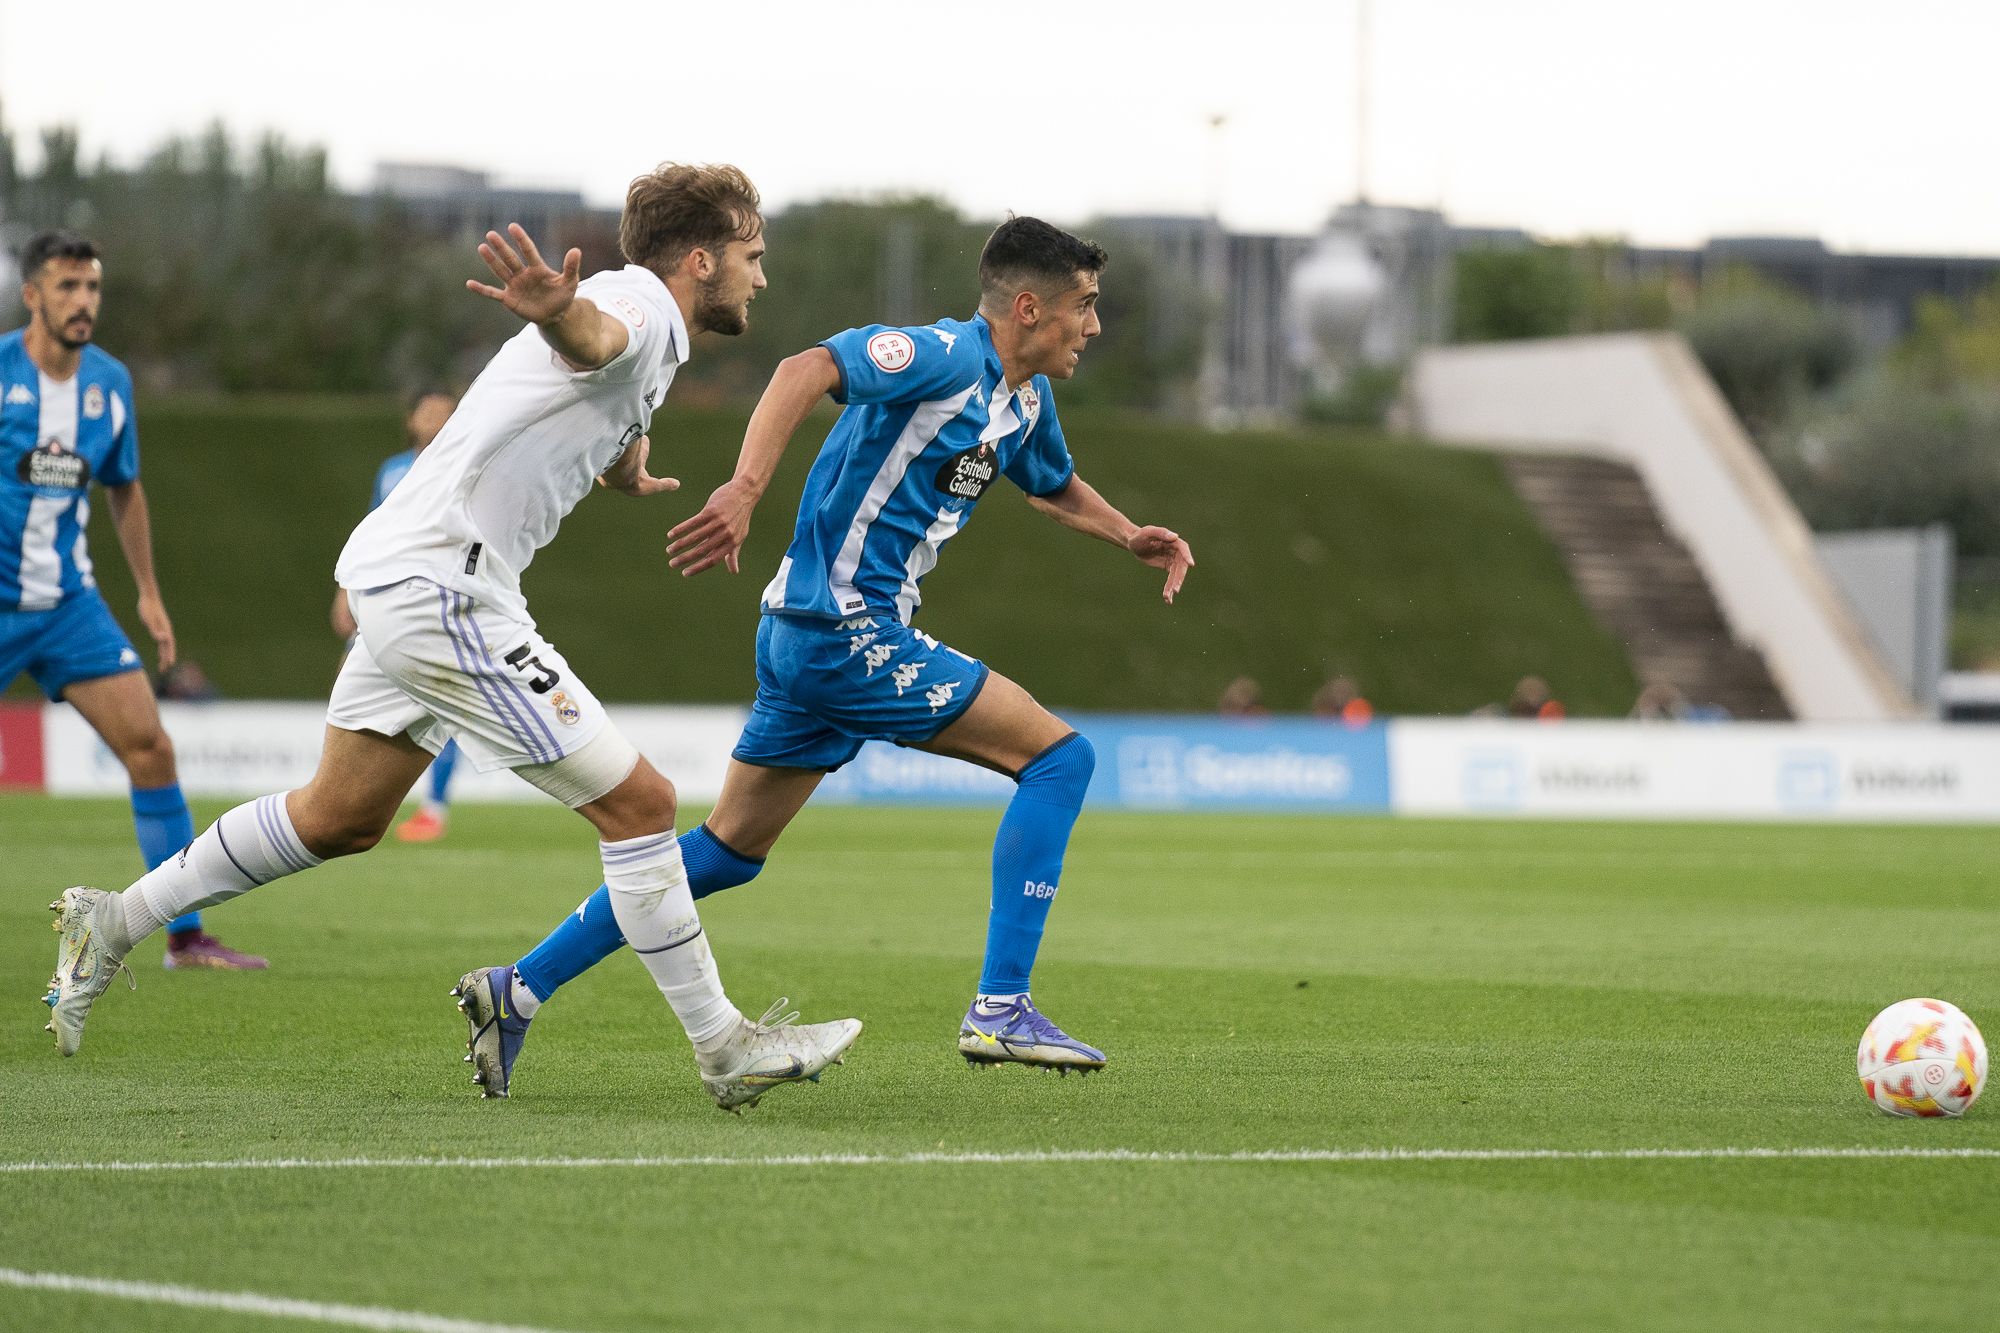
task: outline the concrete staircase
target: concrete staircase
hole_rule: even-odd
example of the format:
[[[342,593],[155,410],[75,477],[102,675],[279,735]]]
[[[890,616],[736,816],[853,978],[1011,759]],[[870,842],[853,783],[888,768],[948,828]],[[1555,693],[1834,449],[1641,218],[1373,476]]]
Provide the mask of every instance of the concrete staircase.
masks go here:
[[[1604,626],[1624,644],[1641,682],[1663,681],[1677,687],[1691,704],[1719,704],[1740,720],[1785,720],[1791,715],[1760,653],[1734,641],[1714,596],[1687,549],[1666,530],[1636,469],[1622,464],[1583,457],[1516,454],[1501,460],[1510,480],[1563,557],[1584,602]]]

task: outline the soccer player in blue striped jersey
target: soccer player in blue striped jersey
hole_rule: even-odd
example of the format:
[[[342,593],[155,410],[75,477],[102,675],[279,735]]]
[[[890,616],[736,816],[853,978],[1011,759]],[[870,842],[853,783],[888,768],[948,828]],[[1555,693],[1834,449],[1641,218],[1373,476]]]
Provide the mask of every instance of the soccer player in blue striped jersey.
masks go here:
[[[1012,218],[996,229],[980,257],[981,305],[973,318],[902,328],[872,326],[845,331],[781,363],[752,417],[734,477],[670,535],[670,563],[690,576],[722,564],[733,572],[753,513],[792,435],[824,394],[846,405],[809,474],[791,545],[765,594],[757,648],[758,694],[712,815],[681,840],[690,883],[698,897],[748,881],[825,775],[853,759],[866,739],[883,739],[995,768],[1018,781],[993,849],[989,924],[982,977],[959,1029],[958,1050],[973,1064],[1024,1063],[1062,1070],[1102,1068],[1104,1053],[1065,1033],[1032,1003],[1028,981],[1095,759],[1089,741],[987,665],[911,627],[921,583],[996,478],[1006,477],[1045,515],[1166,571],[1163,595],[1170,604],[1194,561],[1187,543],[1169,529],[1136,525],[1077,475],[1054,406],[1050,381],[1069,379],[1100,324],[1096,309],[1104,250],[1034,218]],[[622,943],[602,889],[514,967],[528,1010]]]
[[[176,659],[175,635],[154,573],[149,510],[139,476],[138,438],[131,377],[124,366],[92,343],[101,304],[102,263],[94,243],[75,233],[55,231],[33,235],[20,253],[27,326],[0,336],[0,689],[26,671],[50,699],[73,705],[127,769],[137,840],[149,869],[190,843],[195,832],[178,781],[174,755],[140,659],[98,591],[86,539],[91,484],[101,485],[138,592],[137,613],[156,645],[162,672]],[[204,931],[198,911],[169,922],[166,967],[264,968],[265,960],[229,949]]]
[[[456,395],[440,388],[425,388],[412,396],[404,428],[410,447],[383,460],[375,476],[369,511],[379,508],[409,472],[419,456],[443,430],[458,402]],[[456,741],[449,741],[433,760],[424,779],[424,793],[417,812],[397,826],[395,833],[398,841],[424,843],[443,838],[449,815],[449,787],[460,753]],[[336,634],[350,641],[357,631],[346,588],[336,588],[329,619]]]

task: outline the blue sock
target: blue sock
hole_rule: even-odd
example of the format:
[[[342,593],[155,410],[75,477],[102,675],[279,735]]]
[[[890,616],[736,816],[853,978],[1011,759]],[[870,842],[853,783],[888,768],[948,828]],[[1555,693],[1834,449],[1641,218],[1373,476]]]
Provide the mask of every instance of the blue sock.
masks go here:
[[[190,812],[178,783],[156,788],[132,788],[130,794],[137,838],[145,865],[151,871],[194,841],[195,832]],[[167,931],[172,934],[198,930],[201,924],[200,912],[192,912],[168,922]]]
[[[435,757],[429,769],[429,795],[432,802],[441,807],[448,804],[448,789],[459,754],[455,741],[450,741]]]
[[[607,887],[602,886],[514,967],[516,974],[537,998],[545,1001],[559,988],[625,945],[625,941],[617,927]],[[764,862],[740,856],[717,839],[702,825],[681,836],[679,842],[693,898],[698,899],[756,877]]]
[[[1073,733],[1037,756],[1021,771],[1015,793],[1001,821],[994,848],[992,867],[992,902],[985,958],[979,986],[979,994],[1012,994],[1028,992],[1030,974],[1059,883],[1066,846],[1094,770],[1094,748],[1080,733]]]

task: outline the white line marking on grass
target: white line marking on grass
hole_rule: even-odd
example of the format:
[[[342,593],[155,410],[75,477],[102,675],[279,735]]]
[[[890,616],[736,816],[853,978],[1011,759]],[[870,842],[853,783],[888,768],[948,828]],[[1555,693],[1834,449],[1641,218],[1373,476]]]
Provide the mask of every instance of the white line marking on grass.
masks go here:
[[[817,1154],[750,1156],[555,1157],[435,1157],[255,1158],[198,1161],[0,1162],[0,1174],[76,1172],[134,1172],[389,1169],[503,1170],[518,1169],[663,1169],[725,1167],[832,1167],[1126,1163],[1146,1164],[1367,1163],[1885,1159],[2000,1159],[2000,1148],[1846,1147],[1732,1147],[1589,1149],[1439,1149],[1391,1148],[1250,1150],[1231,1152],[1107,1150],[1037,1150],[1002,1152],[919,1152],[888,1154]]]
[[[555,1333],[547,1330],[368,1307],[290,1299],[247,1292],[219,1292],[174,1285],[0,1268],[0,1285],[18,1288],[72,1292],[151,1304],[226,1311],[383,1331],[387,1333]]]

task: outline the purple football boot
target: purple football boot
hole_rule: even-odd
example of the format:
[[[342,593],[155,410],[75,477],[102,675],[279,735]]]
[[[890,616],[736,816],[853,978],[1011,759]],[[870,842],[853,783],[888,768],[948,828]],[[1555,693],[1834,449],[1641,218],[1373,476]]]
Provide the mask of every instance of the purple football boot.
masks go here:
[[[523,1045],[531,1021],[510,1010],[510,993],[515,970],[510,966],[480,968],[464,975],[450,993],[469,1022],[470,1032],[465,1060],[475,1065],[474,1082],[480,1086],[484,1098],[507,1098],[512,1067]]]
[[[957,1048],[971,1066],[1014,1063],[1054,1069],[1065,1076],[1072,1068],[1082,1074],[1105,1067],[1105,1054],[1069,1036],[1037,1009],[1025,994],[1017,1000],[992,1007],[975,1000],[963,1018]]]

